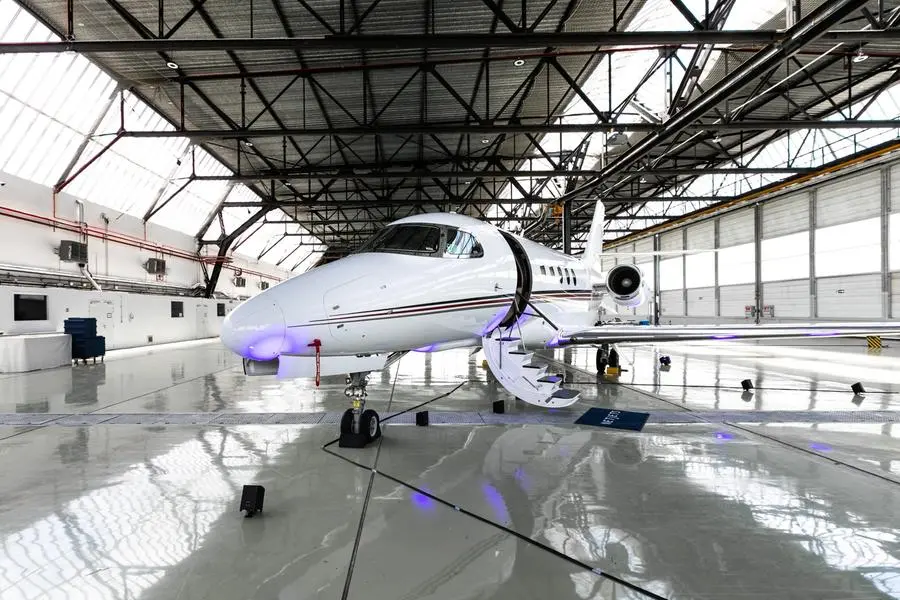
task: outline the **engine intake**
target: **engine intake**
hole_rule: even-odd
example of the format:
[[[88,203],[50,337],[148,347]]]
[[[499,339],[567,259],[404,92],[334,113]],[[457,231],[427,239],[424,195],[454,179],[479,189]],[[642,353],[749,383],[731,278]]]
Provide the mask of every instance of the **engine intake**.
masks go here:
[[[607,289],[616,304],[630,308],[636,307],[643,303],[645,297],[643,276],[639,268],[635,265],[617,265],[611,269],[607,275]]]

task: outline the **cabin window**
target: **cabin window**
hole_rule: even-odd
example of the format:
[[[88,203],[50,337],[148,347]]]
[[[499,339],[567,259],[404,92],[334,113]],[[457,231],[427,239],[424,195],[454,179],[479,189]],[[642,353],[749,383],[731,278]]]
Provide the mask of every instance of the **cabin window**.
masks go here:
[[[577,285],[577,276],[575,271],[573,269],[572,273],[572,277],[573,285]]]
[[[226,316],[226,305],[223,303],[217,303],[217,315],[218,317],[222,317]]]
[[[393,225],[384,228],[369,240],[359,251],[360,253],[367,252],[379,252],[430,255],[436,254],[441,242],[441,228],[435,225],[415,224],[407,225]]]
[[[171,318],[184,318],[184,305],[182,301],[171,301]]]
[[[542,265],[538,268],[540,268],[540,274],[542,275],[546,275],[546,270],[545,266]]]
[[[565,271],[566,283],[570,285],[571,285],[571,273],[570,269],[566,268]]]
[[[444,257],[469,258],[479,258],[483,256],[483,249],[474,236],[466,232],[461,231],[454,227],[448,227],[446,230],[446,242],[444,252]]]
[[[563,268],[561,267],[557,267],[557,272],[559,276],[559,284],[563,285],[564,281],[564,277]]]

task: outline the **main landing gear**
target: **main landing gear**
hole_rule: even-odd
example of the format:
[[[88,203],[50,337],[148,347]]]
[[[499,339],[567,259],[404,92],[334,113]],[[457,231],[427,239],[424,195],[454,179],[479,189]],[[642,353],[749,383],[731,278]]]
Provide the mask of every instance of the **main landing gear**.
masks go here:
[[[619,353],[607,343],[604,343],[597,349],[596,360],[597,375],[601,376],[606,373],[607,368],[616,369],[620,368]]]
[[[368,372],[350,373],[346,381],[345,395],[352,400],[353,407],[345,411],[341,418],[339,447],[362,448],[381,437],[381,427],[379,415],[373,410],[365,408],[367,393],[366,388],[368,376]]]

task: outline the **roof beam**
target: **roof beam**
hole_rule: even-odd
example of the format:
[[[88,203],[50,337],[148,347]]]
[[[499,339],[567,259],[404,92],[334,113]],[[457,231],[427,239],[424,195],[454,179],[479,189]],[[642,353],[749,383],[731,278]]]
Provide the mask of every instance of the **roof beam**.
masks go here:
[[[343,34],[306,37],[238,38],[202,39],[74,40],[55,42],[9,42],[0,44],[0,54],[19,53],[125,53],[239,51],[245,52],[281,50],[352,49],[392,50],[403,49],[435,49],[508,48],[594,46],[633,46],[653,44],[676,46],[700,44],[782,44],[791,41],[790,32],[775,30],[697,30],[693,31],[612,31],[578,32],[539,32],[492,34],[475,33],[387,35],[381,34]],[[872,30],[842,30],[826,31],[818,38],[827,42],[856,43],[899,41],[897,33],[890,30],[876,29]]]
[[[563,196],[563,200],[570,200],[593,191],[610,177],[630,166],[667,140],[681,132],[722,101],[736,93],[749,83],[770,70],[814,40],[823,38],[828,29],[865,4],[866,0],[835,0],[818,7],[785,32],[785,39],[779,44],[772,45],[760,51],[697,98],[683,110],[678,112],[669,119],[658,132],[648,135],[606,166],[603,176],[595,178]],[[899,33],[894,32],[892,37],[897,38]]]
[[[666,126],[650,123],[599,123],[577,124],[518,123],[504,124],[486,122],[466,124],[374,125],[370,126],[310,128],[211,129],[152,131],[122,131],[121,137],[144,138],[170,138],[187,137],[195,140],[212,139],[229,139],[299,137],[386,135],[431,134],[495,134],[546,133],[635,132],[655,133],[664,130]],[[781,129],[891,129],[900,128],[900,122],[893,120],[808,120],[787,119],[783,120],[748,120],[712,123],[690,123],[683,126],[682,131],[701,131],[718,132]]]
[[[319,179],[324,177],[342,180],[367,179],[392,179],[466,178],[484,177],[507,178],[586,177],[602,176],[602,170],[463,170],[453,171],[443,170],[383,171],[373,170],[369,171],[365,165],[361,165],[353,170],[346,171],[326,166],[327,170],[297,171],[290,170],[271,172],[245,173],[233,175],[195,175],[184,184],[192,181],[261,181],[292,179]],[[632,169],[620,171],[624,174],[685,175],[719,174],[724,175],[781,174],[796,174],[812,172],[814,168],[794,168],[788,167],[764,168],[744,167],[746,168],[686,167],[682,168]]]

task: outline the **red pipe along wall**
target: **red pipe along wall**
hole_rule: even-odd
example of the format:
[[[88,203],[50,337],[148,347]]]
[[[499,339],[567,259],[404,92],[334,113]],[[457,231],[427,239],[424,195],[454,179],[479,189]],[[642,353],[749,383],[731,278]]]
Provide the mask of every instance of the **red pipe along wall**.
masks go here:
[[[0,207],[0,215],[24,221],[88,235],[95,238],[183,259],[199,263],[204,261],[200,255],[165,245],[152,242],[128,235],[114,232],[69,220],[56,217],[49,217],[6,207]],[[275,281],[281,281],[280,277],[256,271],[226,264],[224,267],[233,271],[239,271]]]

